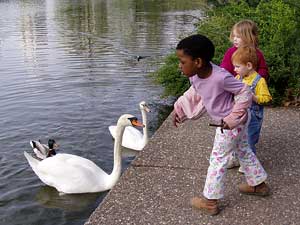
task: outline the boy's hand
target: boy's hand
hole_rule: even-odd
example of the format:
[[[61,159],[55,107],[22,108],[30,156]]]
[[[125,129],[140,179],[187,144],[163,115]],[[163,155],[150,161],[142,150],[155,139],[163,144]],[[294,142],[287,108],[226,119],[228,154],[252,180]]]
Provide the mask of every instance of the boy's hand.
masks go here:
[[[175,111],[174,109],[173,114],[173,125],[176,127],[178,127],[178,125],[180,122],[179,116],[178,115]]]
[[[209,126],[220,127],[221,129],[221,133],[223,133],[223,129],[230,129],[227,123],[223,121],[223,118],[221,121],[221,124],[215,124],[209,123]]]
[[[222,120],[222,129],[230,129],[227,123]]]

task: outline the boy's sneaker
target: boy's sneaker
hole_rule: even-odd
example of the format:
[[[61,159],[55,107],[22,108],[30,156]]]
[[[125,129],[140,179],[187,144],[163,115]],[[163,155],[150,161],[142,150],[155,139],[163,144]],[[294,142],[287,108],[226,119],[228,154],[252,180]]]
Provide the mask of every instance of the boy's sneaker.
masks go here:
[[[239,189],[240,193],[245,194],[261,196],[268,196],[270,193],[270,189],[268,185],[264,182],[260,184],[255,186],[251,186],[247,184],[241,184],[239,185]]]
[[[213,216],[213,215],[217,215],[219,212],[220,211],[217,205],[217,200],[215,199],[207,199],[203,197],[204,198],[197,197],[195,197],[191,199],[191,203],[192,207],[199,209],[203,211],[207,214]]]
[[[227,169],[232,169],[240,166],[239,161],[235,159],[231,160],[230,160],[227,165]]]

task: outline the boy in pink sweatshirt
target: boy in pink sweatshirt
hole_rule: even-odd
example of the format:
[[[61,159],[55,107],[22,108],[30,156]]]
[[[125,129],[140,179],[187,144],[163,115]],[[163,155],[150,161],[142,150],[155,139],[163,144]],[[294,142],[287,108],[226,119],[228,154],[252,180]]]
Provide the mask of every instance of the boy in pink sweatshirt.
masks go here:
[[[204,211],[210,215],[215,215],[219,213],[218,200],[223,198],[224,190],[224,181],[226,169],[230,154],[235,150],[242,166],[247,168],[245,175],[247,183],[239,185],[239,190],[241,193],[265,196],[269,195],[269,187],[265,182],[267,175],[265,171],[248,144],[247,127],[250,117],[248,109],[252,101],[252,94],[248,86],[237,80],[229,73],[224,69],[211,63],[214,53],[214,45],[207,37],[200,35],[192,35],[180,41],[177,46],[176,53],[180,61],[179,66],[184,75],[188,77],[191,83],[191,87],[174,103],[173,120],[175,126],[183,122],[187,119],[198,119],[205,111],[214,120],[219,127],[216,130],[214,144],[210,158],[210,165],[208,169],[205,185],[203,193],[203,197],[194,197],[191,201],[192,206]]]

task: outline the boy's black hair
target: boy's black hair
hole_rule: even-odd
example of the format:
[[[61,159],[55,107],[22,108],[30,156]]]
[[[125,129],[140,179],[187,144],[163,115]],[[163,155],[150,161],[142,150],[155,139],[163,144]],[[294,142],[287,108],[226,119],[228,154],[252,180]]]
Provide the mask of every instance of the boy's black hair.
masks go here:
[[[185,38],[181,40],[178,44],[176,48],[176,50],[183,50],[185,54],[186,54],[192,57],[193,59],[200,58],[206,62],[204,63],[207,63],[211,61],[214,55],[215,48],[212,42],[205,36],[199,34],[195,34]]]

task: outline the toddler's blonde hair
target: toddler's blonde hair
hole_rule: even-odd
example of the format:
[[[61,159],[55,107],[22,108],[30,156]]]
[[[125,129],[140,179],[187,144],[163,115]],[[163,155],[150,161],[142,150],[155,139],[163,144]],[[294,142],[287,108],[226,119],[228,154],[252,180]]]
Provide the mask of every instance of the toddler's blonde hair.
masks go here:
[[[233,42],[234,36],[234,32],[240,36],[243,42],[247,45],[251,45],[255,47],[258,47],[258,28],[256,24],[256,23],[251,20],[242,20],[235,24],[232,29],[230,34],[230,38],[231,42]]]
[[[249,62],[251,63],[255,71],[256,69],[257,71],[258,59],[257,54],[255,48],[250,46],[242,46],[244,47],[239,47],[234,53],[232,56],[231,60],[234,65],[234,63],[238,63],[244,65],[245,65]]]

